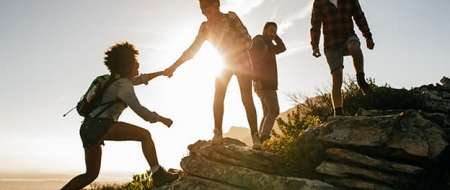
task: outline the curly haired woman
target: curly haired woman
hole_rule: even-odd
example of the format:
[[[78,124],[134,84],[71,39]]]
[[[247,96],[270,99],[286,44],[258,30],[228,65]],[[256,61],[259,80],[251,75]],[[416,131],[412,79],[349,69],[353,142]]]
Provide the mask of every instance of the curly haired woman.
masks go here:
[[[172,120],[161,116],[155,112],[150,111],[139,103],[134,90],[134,85],[146,83],[153,78],[162,75],[163,72],[145,74],[138,76],[138,72],[139,64],[136,57],[138,52],[131,43],[124,42],[113,46],[106,52],[105,63],[110,72],[110,76],[115,80],[111,85],[107,87],[103,93],[100,106],[96,107],[85,119],[80,129],[80,134],[85,152],[85,156],[86,172],[75,177],[62,188],[62,190],[78,190],[88,185],[96,179],[100,170],[102,149],[101,146],[104,140],[115,141],[137,141],[141,142],[142,150],[147,161],[151,168],[153,182],[154,186],[160,186],[177,179],[178,175],[167,172],[159,165],[154,144],[150,132],[146,129],[128,123],[117,121],[123,110],[128,106],[143,119],[151,123],[161,122],[169,128],[172,124]],[[106,102],[117,101],[106,109],[102,106]]]

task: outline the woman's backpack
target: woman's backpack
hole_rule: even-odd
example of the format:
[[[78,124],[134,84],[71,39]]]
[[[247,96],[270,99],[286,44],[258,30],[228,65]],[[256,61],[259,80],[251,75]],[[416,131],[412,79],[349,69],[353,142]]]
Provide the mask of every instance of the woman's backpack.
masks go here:
[[[112,83],[121,78],[117,78],[110,75],[104,75],[96,77],[93,81],[89,87],[87,91],[81,98],[76,107],[77,111],[81,116],[86,117],[91,117],[90,114],[94,109],[100,106],[104,106],[105,107],[92,118],[94,118],[98,117],[101,114],[107,109],[115,103],[119,102],[118,100],[110,101],[111,102],[102,103],[102,98],[105,91]]]

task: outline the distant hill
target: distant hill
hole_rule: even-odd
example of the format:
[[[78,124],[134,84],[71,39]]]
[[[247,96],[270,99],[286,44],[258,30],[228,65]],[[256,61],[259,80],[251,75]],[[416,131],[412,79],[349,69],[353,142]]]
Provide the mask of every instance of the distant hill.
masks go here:
[[[224,137],[228,137],[240,140],[241,141],[250,146],[253,145],[252,140],[250,134],[250,130],[249,128],[234,126],[232,126],[228,132],[224,134]],[[287,120],[288,116],[288,114],[293,112],[297,109],[296,108],[295,106],[291,108],[284,112],[281,112],[278,117],[284,120]],[[276,123],[275,121],[273,130],[278,131],[278,127],[279,129],[277,122]]]
[[[228,132],[224,134],[224,137],[228,137],[240,140],[241,141],[250,146],[253,145],[252,140],[250,134],[250,130],[249,128],[239,127],[233,126],[233,128],[232,126]]]

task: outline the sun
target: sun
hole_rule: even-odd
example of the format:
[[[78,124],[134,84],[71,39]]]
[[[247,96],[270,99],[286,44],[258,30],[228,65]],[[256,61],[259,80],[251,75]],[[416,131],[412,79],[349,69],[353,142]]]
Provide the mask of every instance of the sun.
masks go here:
[[[197,74],[205,75],[209,78],[212,77],[216,77],[222,72],[225,67],[225,65],[224,60],[222,56],[212,44],[208,42],[205,42],[202,47],[194,58],[193,61],[195,65],[196,63],[198,70],[202,72]]]

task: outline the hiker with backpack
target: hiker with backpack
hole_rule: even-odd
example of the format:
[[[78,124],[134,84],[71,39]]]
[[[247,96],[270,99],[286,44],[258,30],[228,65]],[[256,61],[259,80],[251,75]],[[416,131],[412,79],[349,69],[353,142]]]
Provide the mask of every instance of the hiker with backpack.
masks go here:
[[[151,123],[161,122],[169,128],[172,124],[172,120],[149,110],[145,107],[141,105],[135,94],[133,85],[137,85],[146,83],[153,78],[163,75],[163,72],[159,72],[141,75],[138,78],[138,73],[139,64],[136,58],[138,52],[132,44],[125,42],[113,46],[106,52],[105,63],[111,74],[100,76],[95,79],[86,93],[77,105],[77,111],[85,118],[80,128],[80,134],[85,152],[85,156],[86,172],[75,177],[64,186],[61,190],[78,190],[88,185],[96,179],[100,170],[102,150],[101,145],[104,145],[104,140],[111,141],[137,141],[141,142],[142,150],[147,161],[150,166],[154,186],[160,186],[177,179],[178,175],[167,172],[164,168],[160,166],[157,157],[154,143],[148,130],[125,122],[118,121],[119,117],[125,108],[129,107],[143,119]]]
[[[360,46],[361,44],[359,39],[355,33],[353,21],[354,20],[366,39],[367,48],[372,50],[375,45],[366,19],[358,0],[314,0],[313,5],[311,21],[312,26],[310,31],[311,37],[311,43],[313,51],[313,56],[317,58],[321,56],[319,45],[322,25],[323,26],[324,42],[324,50],[328,64],[330,68],[332,77],[332,101],[334,108],[334,115],[344,115],[343,106],[343,100],[341,90],[343,79],[343,58],[348,55],[352,55],[358,85],[365,94],[369,94],[373,91],[370,86],[366,81],[364,71],[364,64],[363,53]]]
[[[220,10],[220,0],[199,0],[201,10],[207,21],[203,22],[194,41],[191,45],[178,59],[175,63],[165,70],[166,75],[171,76],[180,65],[193,58],[205,41],[209,41],[213,45],[221,52],[225,60],[226,66],[221,75],[216,78],[215,85],[214,106],[213,104],[214,118],[214,135],[212,142],[216,144],[221,143],[222,137],[222,125],[224,110],[224,100],[228,84],[232,76],[236,74],[239,85],[241,94],[241,98],[246,111],[247,119],[250,127],[252,139],[255,147],[260,147],[260,142],[257,127],[257,120],[256,111],[252,95],[252,84],[250,64],[248,50],[251,43],[251,37],[246,28],[238,16],[234,12],[222,13]]]
[[[276,118],[279,114],[279,106],[277,93],[278,85],[278,77],[276,55],[286,51],[286,48],[281,38],[277,34],[277,24],[273,22],[267,22],[264,27],[262,35],[258,35],[253,38],[250,52],[255,74],[254,86],[256,94],[259,96],[263,109],[263,117],[261,121],[259,130],[260,138],[262,143],[270,138],[270,135]]]

